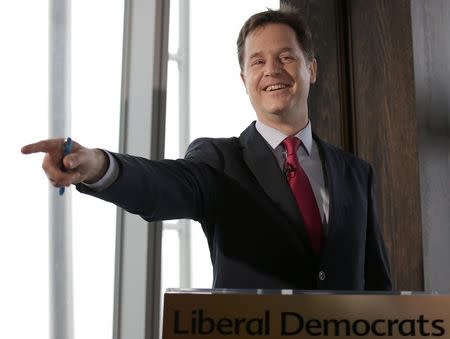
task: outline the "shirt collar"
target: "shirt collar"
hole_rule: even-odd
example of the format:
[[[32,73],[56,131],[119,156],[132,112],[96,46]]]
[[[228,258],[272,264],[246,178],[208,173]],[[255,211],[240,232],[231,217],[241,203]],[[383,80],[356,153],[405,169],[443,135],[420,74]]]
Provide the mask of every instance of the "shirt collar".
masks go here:
[[[266,125],[257,119],[255,126],[257,130],[261,135],[269,144],[273,149],[280,145],[283,140],[288,136],[276,129]],[[313,142],[311,124],[309,119],[307,125],[295,135],[295,136],[301,140],[304,147],[308,154],[311,155],[312,146]]]

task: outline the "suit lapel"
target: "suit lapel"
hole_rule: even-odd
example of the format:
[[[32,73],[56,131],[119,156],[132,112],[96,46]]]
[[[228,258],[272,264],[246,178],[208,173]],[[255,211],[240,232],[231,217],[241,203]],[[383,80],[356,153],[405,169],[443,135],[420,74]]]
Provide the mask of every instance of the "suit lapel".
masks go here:
[[[243,147],[243,156],[247,165],[268,197],[287,218],[302,242],[312,255],[313,254],[302,218],[289,186],[274,156],[271,148],[257,131],[253,122],[240,136],[240,142]],[[345,218],[344,213],[349,207],[347,203],[348,199],[345,195],[346,190],[342,186],[342,181],[345,176],[345,165],[339,153],[331,146],[313,134],[313,137],[318,146],[323,167],[325,184],[328,189],[330,202],[329,206],[328,233],[321,256],[323,258],[327,253],[328,244],[333,241],[334,234],[346,231],[341,229],[346,224],[339,221]]]
[[[287,216],[290,224],[293,225],[295,233],[300,237],[305,246],[312,253],[312,249],[310,245],[304,224],[293,195],[289,186],[274,156],[271,148],[263,138],[257,131],[253,122],[241,135],[239,139],[243,148],[243,156],[247,165],[266,194],[283,214]]]
[[[330,202],[329,205],[328,234],[322,254],[322,255],[326,255],[327,244],[333,241],[333,235],[337,232],[346,231],[344,230],[339,230],[342,226],[341,220],[345,219],[344,212],[348,207],[346,204],[347,199],[344,193],[348,191],[343,187],[341,187],[344,176],[344,163],[338,153],[329,145],[316,136],[314,134],[314,138],[318,145],[320,154],[322,160],[325,184],[328,189]]]

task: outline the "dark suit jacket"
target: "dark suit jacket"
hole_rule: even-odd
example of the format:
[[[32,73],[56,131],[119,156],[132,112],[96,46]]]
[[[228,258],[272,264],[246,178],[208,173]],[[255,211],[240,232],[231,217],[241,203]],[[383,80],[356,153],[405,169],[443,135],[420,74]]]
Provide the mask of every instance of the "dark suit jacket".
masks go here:
[[[149,221],[188,218],[200,221],[207,238],[210,250],[214,276],[213,286],[217,288],[311,289],[328,290],[391,290],[388,260],[377,217],[373,170],[369,164],[328,144],[314,136],[319,148],[324,168],[324,178],[330,194],[329,230],[320,258],[315,257],[308,240],[303,221],[287,182],[269,146],[252,124],[237,138],[216,139],[204,138],[195,140],[188,148],[185,159],[153,161],[127,155],[114,154],[120,166],[120,175],[115,183],[100,193],[90,191],[80,184],[78,190],[111,202]]]

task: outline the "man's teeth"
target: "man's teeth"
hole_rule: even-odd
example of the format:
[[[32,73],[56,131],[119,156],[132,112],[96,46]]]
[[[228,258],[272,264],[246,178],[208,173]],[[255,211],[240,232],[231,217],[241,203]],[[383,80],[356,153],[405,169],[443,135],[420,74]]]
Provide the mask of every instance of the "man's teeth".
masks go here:
[[[272,85],[266,88],[266,91],[272,91],[280,89],[285,88],[288,86],[284,84],[274,84],[276,85]]]

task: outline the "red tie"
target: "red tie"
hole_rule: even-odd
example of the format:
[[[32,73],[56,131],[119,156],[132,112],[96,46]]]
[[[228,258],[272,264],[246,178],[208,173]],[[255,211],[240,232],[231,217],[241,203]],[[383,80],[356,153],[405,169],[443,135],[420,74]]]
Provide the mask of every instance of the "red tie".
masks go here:
[[[315,254],[319,256],[322,243],[322,226],[320,214],[314,194],[308,178],[302,167],[300,165],[298,160],[296,151],[301,144],[301,140],[295,137],[287,137],[282,143],[286,150],[287,154],[284,169],[286,176],[299,208],[309,235],[310,241]]]

